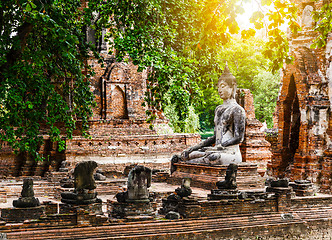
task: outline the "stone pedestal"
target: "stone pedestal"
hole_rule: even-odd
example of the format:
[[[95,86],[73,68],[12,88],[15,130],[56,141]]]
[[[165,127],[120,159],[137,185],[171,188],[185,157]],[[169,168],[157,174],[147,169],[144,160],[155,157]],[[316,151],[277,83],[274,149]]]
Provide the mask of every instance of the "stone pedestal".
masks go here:
[[[85,205],[79,205],[63,204],[59,204],[59,213],[62,214],[78,213],[82,209],[87,212],[94,214],[98,214],[103,215],[102,207],[102,203],[100,202],[101,203],[96,203]]]
[[[239,190],[220,189],[213,189],[212,191],[211,189],[211,194],[208,194],[208,200],[214,200],[231,199],[237,199],[241,198],[241,192],[237,191]]]
[[[277,211],[280,212],[288,212],[290,211],[291,203],[291,198],[292,188],[290,187],[267,187],[266,191],[275,193],[275,194],[277,198]]]
[[[155,210],[154,210],[151,202],[149,201],[134,201],[128,202],[122,203],[124,202],[109,201],[108,204],[109,204],[111,209],[112,209],[109,213],[109,217],[116,218],[120,218],[125,219],[129,221],[146,220],[152,220],[155,215]]]
[[[187,197],[183,198],[179,204],[178,211],[180,214],[182,216],[186,218],[194,218],[201,217],[202,211],[202,207],[199,203],[197,198],[192,196]]]
[[[16,207],[25,208],[39,206],[40,204],[39,199],[34,197],[21,197],[17,200],[13,200],[13,206]]]
[[[82,192],[76,193],[78,192],[65,192],[61,193],[61,202],[69,204],[78,205],[86,205],[96,203],[101,203],[101,201],[98,197],[97,199],[97,192],[93,190],[89,190],[91,191]]]
[[[37,219],[38,219],[45,214],[45,211],[44,206],[36,206],[38,207],[24,208],[5,208],[1,209],[1,219],[7,222],[22,222],[26,220]]]
[[[296,196],[313,196],[314,194],[313,183],[312,185],[311,181],[305,180],[296,180],[292,183],[290,183],[290,185],[293,189],[294,193],[295,191]]]
[[[216,188],[216,182],[224,180],[226,173],[228,165],[216,166],[211,167],[207,165],[199,164],[173,163],[173,167],[175,170],[167,181],[168,182],[174,184],[181,184],[182,179],[188,177],[192,179],[191,186],[195,187],[199,187],[207,189],[212,189]],[[237,183],[238,189],[251,189],[264,188],[264,179],[258,174],[257,170],[258,168],[256,164],[241,163],[238,164],[237,177]]]

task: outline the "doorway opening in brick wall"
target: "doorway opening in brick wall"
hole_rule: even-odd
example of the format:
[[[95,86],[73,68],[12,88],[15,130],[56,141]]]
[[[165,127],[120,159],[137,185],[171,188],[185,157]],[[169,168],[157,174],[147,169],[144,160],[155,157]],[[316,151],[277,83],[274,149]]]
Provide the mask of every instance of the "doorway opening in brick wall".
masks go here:
[[[111,95],[112,102],[113,118],[118,119],[128,119],[128,114],[127,105],[126,96],[123,90],[118,86],[116,86],[112,92],[112,97]]]
[[[287,96],[283,104],[283,108],[284,112],[283,115],[284,119],[283,124],[283,141],[282,158],[282,162],[280,165],[280,172],[286,175],[290,173],[290,169],[294,161],[294,157],[297,150],[299,146],[299,134],[301,122],[300,121],[300,116],[299,101],[294,77],[292,74],[290,81]]]

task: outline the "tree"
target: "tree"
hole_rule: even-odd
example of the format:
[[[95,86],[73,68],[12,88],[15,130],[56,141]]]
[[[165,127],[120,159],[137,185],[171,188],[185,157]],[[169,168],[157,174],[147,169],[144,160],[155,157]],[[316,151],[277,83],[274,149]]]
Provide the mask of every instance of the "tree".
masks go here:
[[[259,83],[259,87],[254,93],[254,98],[255,114],[257,119],[262,122],[266,122],[268,128],[273,128],[273,114],[275,111],[278,94],[280,86],[280,75],[277,73],[273,74],[270,72],[263,70],[254,76],[254,82]]]
[[[177,129],[184,132],[190,104],[194,106],[201,100],[201,93],[198,86],[211,72],[219,71],[219,67],[214,60],[217,54],[217,46],[227,42],[231,34],[239,29],[234,17],[242,10],[239,2],[233,1],[225,3],[220,1],[172,0],[167,0],[160,2],[156,0],[133,0],[123,3],[119,1],[109,1],[101,7],[100,12],[109,11],[109,15],[113,15],[113,22],[108,23],[112,26],[111,34],[113,46],[117,51],[118,62],[128,54],[135,64],[139,65],[141,69],[150,67],[149,84],[146,99],[149,109],[147,113],[152,121],[156,117],[155,113],[158,109],[162,109],[171,104],[173,111],[177,116]]]
[[[59,151],[63,150],[64,143],[61,139],[60,123],[64,125],[67,136],[71,137],[77,119],[81,119],[83,133],[87,126],[87,120],[90,115],[93,104],[93,95],[90,90],[88,78],[91,72],[85,61],[89,58],[88,51],[92,48],[86,43],[84,27],[91,22],[92,16],[83,11],[80,0],[52,1],[45,0],[41,1],[23,1],[5,0],[0,2],[0,97],[1,101],[0,114],[0,140],[8,142],[15,151],[28,151],[34,158],[41,159],[37,152],[43,140],[40,134],[41,125],[47,126],[48,133],[53,141],[59,141]]]
[[[230,42],[221,47],[216,61],[220,66],[224,67],[226,61],[232,73],[237,79],[238,88],[249,89],[254,96],[256,116],[263,123],[266,119],[270,127],[272,123],[272,115],[274,111],[279,85],[280,77],[276,74],[269,72],[270,61],[264,55],[264,40],[252,37],[245,40],[235,36]],[[199,108],[201,126],[206,129],[212,128],[214,124],[213,120],[215,107],[221,103],[217,88],[218,79],[221,75],[217,75],[211,78],[211,83],[200,86],[203,91],[205,101],[203,103]]]

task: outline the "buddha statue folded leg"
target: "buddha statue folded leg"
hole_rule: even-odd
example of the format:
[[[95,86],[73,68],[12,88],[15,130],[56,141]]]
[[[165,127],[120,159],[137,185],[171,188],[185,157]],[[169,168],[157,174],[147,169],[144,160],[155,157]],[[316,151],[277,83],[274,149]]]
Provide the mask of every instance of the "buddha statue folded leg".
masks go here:
[[[190,153],[187,160],[190,160],[200,158],[205,156],[206,154],[205,152],[201,151],[194,151]]]

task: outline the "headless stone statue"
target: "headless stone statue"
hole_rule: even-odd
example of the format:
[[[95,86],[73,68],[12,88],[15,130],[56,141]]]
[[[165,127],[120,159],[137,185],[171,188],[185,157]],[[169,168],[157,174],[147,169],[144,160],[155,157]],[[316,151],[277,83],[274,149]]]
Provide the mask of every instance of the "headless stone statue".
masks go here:
[[[308,5],[304,8],[301,21],[301,26],[305,28],[312,28],[314,26],[314,22],[312,17],[312,13],[314,10],[312,6],[310,5]]]
[[[74,179],[74,184],[75,190],[79,192],[81,190],[85,189],[92,190],[96,188],[96,186],[95,181],[93,176],[94,170],[97,166],[97,163],[94,161],[84,161],[79,163],[78,163],[74,170],[74,173],[73,173],[75,180]]]
[[[95,203],[97,202],[101,202],[101,200],[97,198],[97,194],[94,190],[96,187],[95,181],[93,175],[94,171],[98,164],[94,161],[84,161],[77,164],[74,170],[74,188],[75,188],[74,192],[65,192],[61,193],[61,200],[63,203],[74,204],[82,205]]]
[[[128,176],[127,191],[128,196],[128,200],[126,201],[149,201],[149,193],[148,189],[151,185],[151,171],[149,168],[142,166],[136,166],[135,168],[131,170]]]
[[[22,208],[35,207],[40,205],[39,199],[34,197],[33,184],[33,179],[31,178],[24,178],[23,181],[23,187],[21,192],[21,196],[18,200],[14,200],[13,202],[13,206],[16,207]]]
[[[175,191],[181,198],[190,196],[192,193],[192,189],[190,187],[191,182],[191,178],[185,178],[181,180],[183,181],[182,182],[181,187],[176,189]]]
[[[216,184],[219,190],[220,189],[235,189],[237,188],[236,179],[238,166],[235,164],[230,164],[227,169],[226,172],[225,180],[223,181],[218,181]]]
[[[245,110],[235,101],[236,85],[236,79],[229,71],[227,64],[223,73],[219,79],[218,86],[218,90],[220,97],[224,100],[223,104],[218,106],[215,111],[214,123],[215,123],[214,135],[201,143],[184,151],[181,155],[181,160],[189,163],[215,165],[228,165],[232,163],[238,163],[242,162],[242,158],[239,146],[244,137],[245,129]]]

